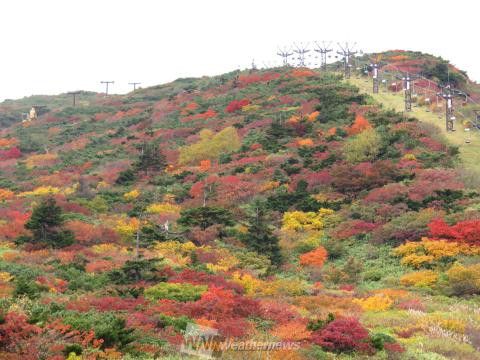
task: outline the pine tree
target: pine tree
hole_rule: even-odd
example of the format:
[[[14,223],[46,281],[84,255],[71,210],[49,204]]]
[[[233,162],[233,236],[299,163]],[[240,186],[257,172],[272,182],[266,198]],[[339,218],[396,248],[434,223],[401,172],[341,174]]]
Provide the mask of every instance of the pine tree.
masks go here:
[[[258,253],[269,257],[273,265],[279,265],[282,261],[282,256],[280,251],[279,240],[273,233],[272,229],[268,224],[266,204],[257,200],[251,205],[248,229],[247,233],[243,236],[242,241],[248,248]]]
[[[33,235],[31,239],[23,239],[23,241],[27,241],[41,243],[55,247],[61,247],[70,245],[74,242],[73,232],[61,229],[64,222],[62,215],[62,209],[57,204],[54,198],[48,197],[41,202],[37,207],[35,207],[29,220],[25,224],[25,228],[32,231]]]
[[[149,143],[145,142],[142,147],[142,150],[139,158],[135,165],[136,171],[144,171],[148,175],[148,171],[160,171],[164,169],[167,165],[166,158],[162,152],[158,149],[158,145],[153,143]]]

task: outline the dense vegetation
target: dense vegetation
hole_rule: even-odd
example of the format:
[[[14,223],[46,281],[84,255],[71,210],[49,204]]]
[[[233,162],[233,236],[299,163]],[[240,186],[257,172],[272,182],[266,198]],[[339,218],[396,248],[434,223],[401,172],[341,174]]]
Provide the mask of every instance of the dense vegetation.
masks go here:
[[[298,342],[299,349],[270,351],[271,359],[345,359],[366,356],[381,359],[478,359],[480,320],[480,198],[476,190],[467,188],[456,169],[458,150],[443,139],[437,128],[384,108],[333,73],[289,68],[227,74],[214,78],[186,79],[121,96],[93,97],[78,107],[56,104],[30,124],[15,123],[0,133],[0,358],[5,359],[134,359],[175,358],[187,324],[194,323],[217,329],[223,338]],[[234,358],[249,358],[252,354],[233,353]]]

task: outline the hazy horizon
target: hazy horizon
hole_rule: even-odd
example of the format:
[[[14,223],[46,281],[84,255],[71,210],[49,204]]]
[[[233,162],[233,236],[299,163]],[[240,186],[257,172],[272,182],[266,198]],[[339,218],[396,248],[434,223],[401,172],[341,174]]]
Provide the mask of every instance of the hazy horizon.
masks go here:
[[[384,2],[375,0],[367,4],[349,1],[336,4],[304,1],[255,2],[250,0],[238,2],[236,7],[229,3],[213,0],[199,2],[185,1],[158,3],[141,0],[134,2],[105,0],[100,3],[90,0],[74,5],[58,0],[35,1],[19,0],[4,2],[2,6],[5,18],[0,27],[4,35],[3,57],[0,63],[0,101],[34,95],[53,95],[75,90],[104,92],[101,80],[112,80],[116,82],[110,89],[111,93],[125,93],[131,90],[130,82],[138,81],[144,87],[165,83],[181,77],[196,77],[219,74],[237,69],[249,67],[253,58],[259,67],[280,64],[280,58],[274,54],[278,46],[287,46],[296,41],[328,40],[358,42],[358,48],[366,52],[377,52],[394,49],[414,50],[440,56],[466,72],[472,80],[480,80],[480,66],[465,41],[471,33],[475,33],[475,16],[478,5],[462,0],[456,6],[464,5],[467,10],[460,16],[449,14],[449,32],[441,28],[423,26],[425,19],[442,19],[445,15],[443,1],[402,1],[402,8],[395,11],[388,10]],[[409,9],[406,20],[401,19],[405,9]]]

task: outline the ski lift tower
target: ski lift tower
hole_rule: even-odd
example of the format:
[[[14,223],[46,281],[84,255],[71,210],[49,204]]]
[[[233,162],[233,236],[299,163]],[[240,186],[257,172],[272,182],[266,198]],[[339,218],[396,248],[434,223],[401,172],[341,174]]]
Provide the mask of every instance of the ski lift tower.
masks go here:
[[[452,88],[450,84],[445,85],[447,86],[439,86],[442,88],[442,92],[437,93],[437,95],[445,100],[445,112],[446,128],[447,132],[450,131],[455,131],[454,126],[455,120],[456,120],[454,107],[454,103],[453,101],[455,97],[463,97],[467,98],[467,94],[457,89]]]
[[[344,75],[345,79],[349,79],[350,78],[351,70],[350,71],[351,66],[350,62],[352,57],[358,52],[353,50],[357,44],[355,42],[351,48],[350,47],[347,41],[343,47],[339,42],[338,45],[340,47],[341,51],[337,51],[337,54],[341,55],[343,57],[344,63]]]
[[[293,52],[290,51],[285,47],[283,50],[279,48],[277,54],[277,55],[282,57],[283,65],[285,67],[287,67],[289,65],[288,60],[289,57],[293,55]]]
[[[420,77],[415,75],[411,75],[408,73],[400,75],[396,75],[396,79],[402,80],[403,86],[404,95],[405,111],[409,113],[412,109],[412,81],[419,78]]]
[[[473,111],[475,116],[474,123],[474,128],[477,128],[475,129],[480,130],[480,109],[476,109],[474,110]]]
[[[330,49],[331,43],[330,41],[327,45],[324,40],[321,47],[316,41],[315,43],[317,47],[317,48],[313,50],[319,53],[320,53],[321,61],[321,68],[322,70],[326,70],[327,60],[327,54],[333,50],[331,47]]]
[[[299,68],[300,67],[304,67],[306,66],[305,61],[305,54],[311,51],[308,48],[308,43],[307,45],[303,45],[301,42],[299,45],[295,44],[293,45],[297,48],[292,51],[298,54],[299,65],[298,63]]]

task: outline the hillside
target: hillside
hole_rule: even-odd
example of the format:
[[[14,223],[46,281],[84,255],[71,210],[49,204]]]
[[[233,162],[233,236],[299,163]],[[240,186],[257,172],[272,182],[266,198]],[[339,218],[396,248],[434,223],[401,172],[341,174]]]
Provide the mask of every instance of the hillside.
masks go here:
[[[266,352],[224,350],[218,357],[233,359],[350,359],[479,359],[480,339],[480,198],[476,186],[476,142],[464,144],[464,133],[446,134],[436,112],[426,112],[420,102],[411,114],[402,114],[401,95],[385,90],[373,97],[370,93],[371,80],[360,74],[345,82],[339,73],[297,68],[279,68],[262,71],[234,72],[215,77],[189,78],[115,97],[85,92],[73,108],[67,95],[0,103],[1,123],[6,126],[0,133],[0,359],[177,359],[186,329],[193,323],[217,330],[217,340],[280,342],[288,348]],[[15,117],[34,104],[47,106],[35,121],[23,123]],[[476,88],[465,76],[464,86]]]

